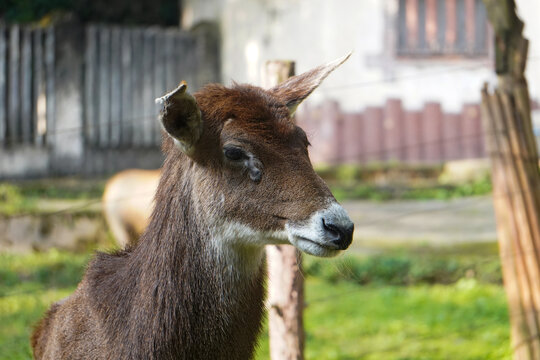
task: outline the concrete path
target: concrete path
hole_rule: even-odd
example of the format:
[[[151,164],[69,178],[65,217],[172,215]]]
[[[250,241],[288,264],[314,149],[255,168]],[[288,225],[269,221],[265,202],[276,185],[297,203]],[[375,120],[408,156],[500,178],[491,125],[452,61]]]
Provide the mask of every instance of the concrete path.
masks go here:
[[[491,196],[484,196],[447,200],[419,200],[379,202],[369,201],[346,201],[342,203],[355,224],[355,245],[360,247],[371,246],[410,244],[446,245],[459,243],[478,242],[492,242],[496,240],[496,232],[492,200]],[[66,209],[70,212],[101,212],[101,206],[100,199],[95,200],[43,201],[38,204],[42,212],[62,212]]]
[[[355,224],[355,238],[353,246],[356,250],[367,251],[387,246],[412,245],[428,245],[437,246],[464,243],[496,242],[496,232],[492,200],[489,196],[456,199],[447,201],[440,200],[375,202],[371,201],[346,201],[342,204],[348,212]],[[43,201],[38,204],[39,208],[45,213],[99,213],[101,209],[100,199],[92,200],[71,200]]]
[[[444,201],[440,200],[414,201],[398,201],[384,202],[356,201],[342,202],[355,224],[355,246],[359,247],[379,245],[406,245],[410,244],[419,245],[449,245],[459,243],[482,242],[496,242],[496,228],[492,200],[490,196],[483,196]]]

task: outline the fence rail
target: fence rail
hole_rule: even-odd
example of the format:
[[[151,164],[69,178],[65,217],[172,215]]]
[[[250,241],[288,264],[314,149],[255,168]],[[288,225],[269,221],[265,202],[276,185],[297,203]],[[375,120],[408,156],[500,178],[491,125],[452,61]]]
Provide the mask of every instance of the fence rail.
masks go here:
[[[432,102],[426,103],[422,109],[414,111],[404,109],[400,99],[390,99],[381,107],[368,107],[362,112],[348,113],[341,110],[337,102],[329,101],[317,107],[305,109],[298,113],[297,122],[307,133],[312,145],[310,155],[314,163],[374,163],[391,162],[435,164],[450,160],[485,157],[484,142],[481,127],[480,108],[478,104],[466,104],[458,113],[445,113],[439,103]]]

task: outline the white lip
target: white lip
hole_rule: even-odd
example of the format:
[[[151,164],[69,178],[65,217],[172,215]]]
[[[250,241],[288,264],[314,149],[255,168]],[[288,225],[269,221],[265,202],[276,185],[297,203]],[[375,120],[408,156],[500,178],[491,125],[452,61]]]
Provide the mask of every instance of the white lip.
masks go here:
[[[293,235],[289,237],[289,241],[296,247],[300,250],[310,255],[322,257],[331,257],[335,256],[339,254],[340,250],[318,243],[319,242],[303,237]]]

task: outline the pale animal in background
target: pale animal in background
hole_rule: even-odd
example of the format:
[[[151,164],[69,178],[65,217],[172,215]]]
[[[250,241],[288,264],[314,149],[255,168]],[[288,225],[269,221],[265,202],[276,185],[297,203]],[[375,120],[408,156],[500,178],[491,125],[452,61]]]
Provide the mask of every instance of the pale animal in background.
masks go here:
[[[307,135],[290,119],[294,110],[322,81],[329,73],[346,60],[348,56],[292,78],[269,90],[247,85],[234,85],[230,88],[215,84],[208,85],[192,96],[184,83],[160,99],[164,107],[160,118],[165,132],[163,148],[165,156],[150,223],[136,245],[114,253],[98,253],[88,266],[85,275],[74,294],[54,304],[35,329],[31,341],[35,359],[181,359],[244,360],[252,358],[263,320],[265,289],[265,246],[271,244],[292,244],[302,251],[317,256],[335,256],[351,245],[354,226],[344,209],[339,205],[324,182],[315,172],[309,159]]]
[[[158,184],[160,175],[160,170],[129,169],[120,172],[107,181],[102,199],[102,207],[106,221],[119,246],[123,248],[129,244],[134,245],[148,225],[153,207],[153,201]]]

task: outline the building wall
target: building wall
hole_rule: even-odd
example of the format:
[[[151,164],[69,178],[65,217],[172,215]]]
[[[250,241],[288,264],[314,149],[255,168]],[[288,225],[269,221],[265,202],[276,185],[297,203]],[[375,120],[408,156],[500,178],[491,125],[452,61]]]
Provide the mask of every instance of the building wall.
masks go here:
[[[526,75],[529,83],[529,87],[532,97],[538,101],[540,98],[540,22],[538,21],[540,14],[540,1],[536,0],[516,0],[518,10],[518,14],[525,24],[524,33],[525,37],[529,39],[529,62],[527,68]]]
[[[210,1],[184,0],[185,13],[190,15],[184,19],[183,26],[189,27],[201,20],[216,19],[220,24],[222,34],[222,68],[223,82],[227,84],[231,81],[261,83],[261,71],[265,60],[282,58],[295,60],[299,73],[353,51],[351,59],[327,79],[320,89],[311,96],[309,102],[314,105],[325,99],[337,99],[345,111],[357,111],[369,106],[380,106],[389,98],[400,98],[405,108],[411,110],[419,109],[427,102],[440,102],[444,111],[458,112],[465,103],[478,103],[480,99],[480,88],[485,81],[495,82],[490,59],[402,60],[395,57],[397,0],[338,0],[334,1],[316,0],[216,0]],[[538,0],[518,0],[518,7],[527,27],[525,31],[531,40],[531,56],[539,57],[540,25],[535,18],[540,12]],[[540,93],[540,61],[530,61],[528,72],[533,98],[539,99]]]
[[[538,19],[540,12],[540,1],[536,0],[516,0],[518,10],[518,14],[525,23],[524,33],[525,37],[529,39],[529,60],[526,71],[526,75],[528,82],[531,96],[537,103],[540,102],[540,23]],[[540,107],[532,110],[532,117],[538,145],[540,150]]]

